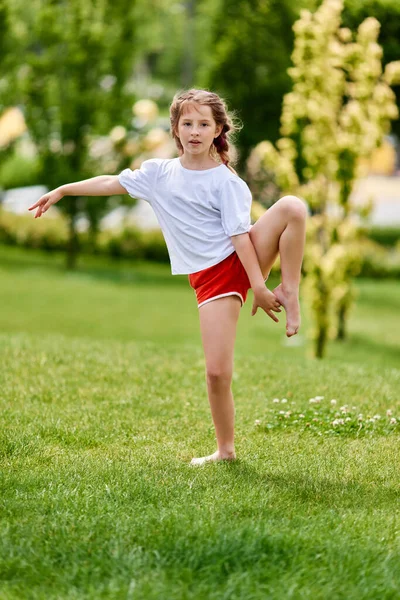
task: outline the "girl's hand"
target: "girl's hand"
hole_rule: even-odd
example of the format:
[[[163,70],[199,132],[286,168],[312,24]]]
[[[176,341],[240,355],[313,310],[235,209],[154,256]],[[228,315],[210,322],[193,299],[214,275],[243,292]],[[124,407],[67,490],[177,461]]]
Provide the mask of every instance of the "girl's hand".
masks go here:
[[[258,307],[264,310],[269,317],[276,322],[279,322],[278,318],[274,315],[272,311],[277,312],[281,312],[280,308],[281,304],[275,295],[269,290],[265,287],[264,289],[256,292],[254,292],[254,298],[252,310],[252,317],[256,314]]]
[[[31,206],[28,210],[32,210],[38,208],[34,218],[40,217],[43,213],[47,211],[49,207],[59,201],[63,196],[63,195],[59,188],[54,190],[47,193],[40,198],[35,204]]]

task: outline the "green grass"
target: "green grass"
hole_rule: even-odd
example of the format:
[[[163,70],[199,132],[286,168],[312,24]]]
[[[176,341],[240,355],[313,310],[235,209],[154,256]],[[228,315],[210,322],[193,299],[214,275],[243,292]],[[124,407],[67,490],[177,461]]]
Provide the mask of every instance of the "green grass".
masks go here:
[[[193,294],[185,277],[171,277],[166,266],[106,262],[85,258],[75,274],[64,273],[62,256],[0,248],[0,377],[2,424],[0,435],[1,485],[0,508],[0,599],[228,599],[398,599],[400,544],[398,452],[400,426],[390,420],[400,417],[399,285],[395,282],[358,281],[359,300],[350,320],[348,342],[330,345],[326,360],[311,360],[309,346],[303,334],[300,345],[286,345],[283,320],[278,326],[260,313],[250,318],[251,297],[245,305],[240,319],[233,386],[236,404],[237,463],[189,467],[190,457],[215,450],[214,433],[207,403],[197,310]],[[320,402],[308,401],[322,395]]]

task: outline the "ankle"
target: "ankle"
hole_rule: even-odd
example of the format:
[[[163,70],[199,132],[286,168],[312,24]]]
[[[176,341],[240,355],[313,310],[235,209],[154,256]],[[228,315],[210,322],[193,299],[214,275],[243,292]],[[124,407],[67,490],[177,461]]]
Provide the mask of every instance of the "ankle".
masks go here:
[[[299,285],[297,285],[285,284],[281,283],[281,289],[285,296],[289,297],[294,297],[299,295]]]
[[[218,452],[221,457],[226,458],[235,457],[235,449],[231,446],[227,447],[220,447],[218,448]]]

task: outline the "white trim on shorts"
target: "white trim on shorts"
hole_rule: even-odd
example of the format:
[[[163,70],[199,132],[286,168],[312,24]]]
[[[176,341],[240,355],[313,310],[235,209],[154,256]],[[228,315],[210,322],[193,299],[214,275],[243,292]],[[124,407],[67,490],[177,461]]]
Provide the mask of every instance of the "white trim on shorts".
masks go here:
[[[210,298],[198,304],[198,308],[214,300],[224,297],[235,295],[239,297],[241,301],[241,305],[243,306],[244,302],[242,295],[238,292],[230,292],[218,295]]]

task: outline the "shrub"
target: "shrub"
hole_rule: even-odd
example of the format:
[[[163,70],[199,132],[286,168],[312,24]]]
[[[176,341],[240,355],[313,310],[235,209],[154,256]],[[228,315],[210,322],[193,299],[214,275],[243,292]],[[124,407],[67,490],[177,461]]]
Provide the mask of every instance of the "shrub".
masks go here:
[[[32,248],[43,249],[48,251],[65,249],[68,238],[68,224],[66,219],[61,216],[52,218],[40,219],[35,220],[29,215],[17,215],[0,209],[0,241],[5,244],[12,245],[16,245],[28,248]]]
[[[88,233],[78,233],[80,250],[83,254],[97,254],[110,256],[116,259],[124,258],[129,259],[145,259],[151,261],[165,263],[169,262],[168,251],[162,234],[160,230],[142,231],[130,225],[125,225],[120,230],[106,231],[99,232],[94,246]],[[67,246],[68,238],[68,220],[64,215],[60,215],[38,219],[33,219],[32,215],[17,215],[0,209],[0,243],[50,251],[56,250],[65,251]],[[388,248],[370,239],[365,239],[360,245],[362,256],[362,264],[360,276],[378,278],[400,278],[400,242],[396,247]],[[272,268],[272,274],[280,275],[279,256]]]
[[[391,247],[395,246],[400,240],[400,227],[375,227],[370,228],[367,232],[368,238],[384,246]]]
[[[362,243],[362,257],[363,255],[361,270],[359,274],[360,277],[381,278],[400,278],[400,246],[388,249],[381,245],[370,240],[367,240]]]

